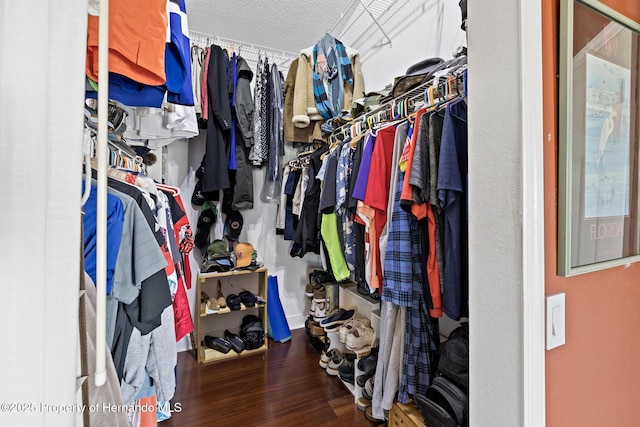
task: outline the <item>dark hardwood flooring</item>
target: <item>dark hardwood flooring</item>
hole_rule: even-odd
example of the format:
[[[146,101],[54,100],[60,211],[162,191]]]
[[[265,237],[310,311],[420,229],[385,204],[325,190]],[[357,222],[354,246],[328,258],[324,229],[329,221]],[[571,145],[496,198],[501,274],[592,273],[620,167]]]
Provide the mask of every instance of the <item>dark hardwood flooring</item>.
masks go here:
[[[292,339],[286,343],[269,342],[269,350],[264,353],[216,363],[199,365],[191,352],[178,353],[177,380],[177,390],[171,405],[174,409],[179,402],[182,412],[174,412],[171,418],[158,424],[162,427],[231,426],[237,427],[254,426],[374,426],[355,405],[353,396],[338,377],[329,376],[318,364],[319,355],[309,343],[305,329],[292,330]]]

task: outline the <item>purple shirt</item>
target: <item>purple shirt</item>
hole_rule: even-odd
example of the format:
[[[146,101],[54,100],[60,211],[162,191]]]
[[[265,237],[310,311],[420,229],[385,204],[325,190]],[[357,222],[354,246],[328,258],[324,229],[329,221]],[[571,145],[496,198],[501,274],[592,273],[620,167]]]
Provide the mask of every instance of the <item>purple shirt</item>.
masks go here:
[[[361,163],[360,166],[353,191],[352,197],[360,201],[364,201],[367,186],[368,182],[368,178],[372,155],[375,143],[375,135],[373,132],[366,135],[365,145],[363,150]]]

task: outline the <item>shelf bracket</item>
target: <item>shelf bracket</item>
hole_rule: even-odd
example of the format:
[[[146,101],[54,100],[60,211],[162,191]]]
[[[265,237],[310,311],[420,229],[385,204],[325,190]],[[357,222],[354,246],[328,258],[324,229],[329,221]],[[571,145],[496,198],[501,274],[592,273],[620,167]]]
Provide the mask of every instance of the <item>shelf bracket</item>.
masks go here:
[[[388,41],[388,43],[384,43],[384,44],[388,44],[391,48],[392,42],[390,38],[378,21],[374,15],[371,12],[363,0],[359,0],[359,2],[372,19],[377,26],[386,38]]]

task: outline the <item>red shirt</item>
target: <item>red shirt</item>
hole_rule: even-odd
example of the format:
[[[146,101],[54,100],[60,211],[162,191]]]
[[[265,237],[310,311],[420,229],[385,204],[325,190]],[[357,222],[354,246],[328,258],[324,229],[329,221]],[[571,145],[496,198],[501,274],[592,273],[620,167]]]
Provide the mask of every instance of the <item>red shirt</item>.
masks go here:
[[[378,240],[386,223],[392,165],[392,159],[396,130],[395,126],[388,126],[379,130],[376,135],[376,143],[372,154],[368,180],[364,203],[374,209],[375,221],[374,230],[370,229],[370,243],[374,259],[375,271],[372,271],[371,286],[380,289],[382,281],[382,268],[378,246],[379,244]],[[372,230],[376,234],[372,236]]]

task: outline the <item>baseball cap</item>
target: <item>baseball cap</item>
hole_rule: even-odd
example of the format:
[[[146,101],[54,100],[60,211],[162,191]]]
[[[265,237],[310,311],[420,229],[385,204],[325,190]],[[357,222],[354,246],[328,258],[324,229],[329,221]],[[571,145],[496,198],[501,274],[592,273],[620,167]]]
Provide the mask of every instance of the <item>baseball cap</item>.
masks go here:
[[[210,256],[214,258],[229,257],[230,255],[228,248],[227,242],[221,239],[216,239],[209,245],[207,251]]]
[[[252,262],[255,262],[257,254],[253,246],[250,243],[242,242],[237,244],[235,248],[236,264],[236,268],[248,267]]]
[[[224,234],[227,239],[231,241],[238,241],[240,234],[242,230],[243,223],[243,219],[242,214],[238,211],[233,210],[228,213],[225,220],[225,225]]]
[[[228,272],[234,268],[233,262],[230,256],[227,257],[215,258],[210,258],[204,261],[201,267],[201,272],[205,273],[216,272]]]

